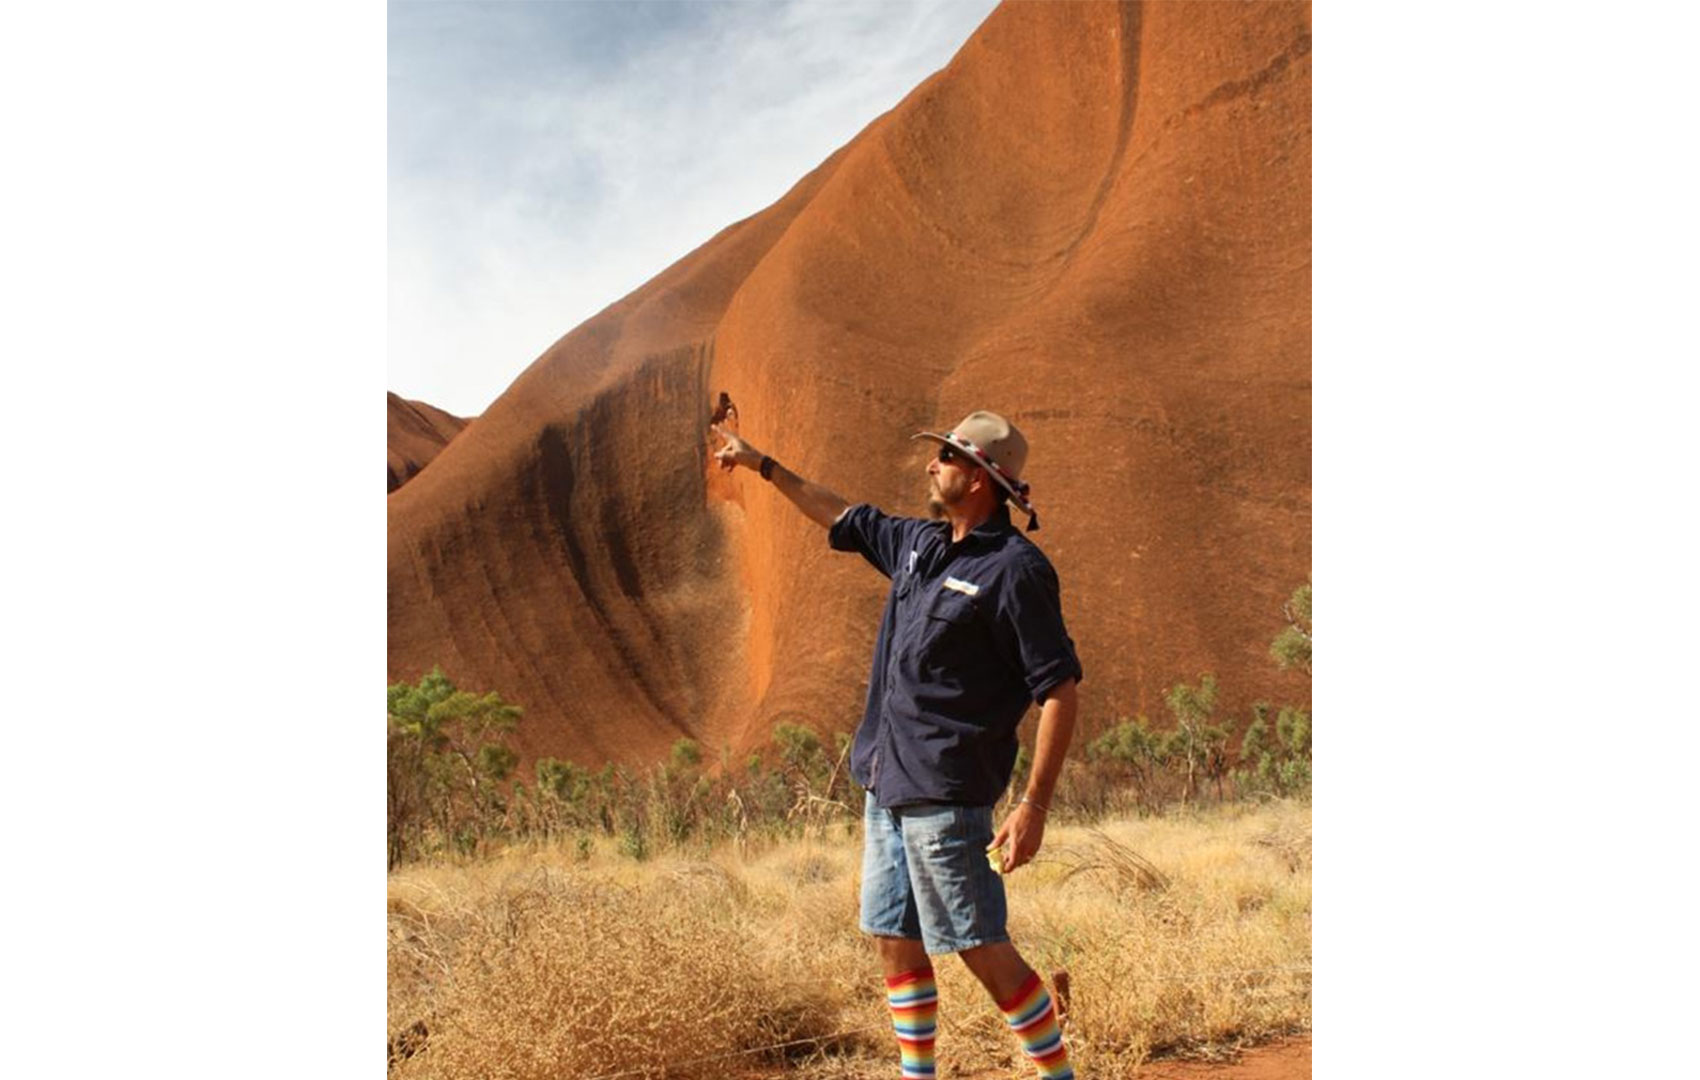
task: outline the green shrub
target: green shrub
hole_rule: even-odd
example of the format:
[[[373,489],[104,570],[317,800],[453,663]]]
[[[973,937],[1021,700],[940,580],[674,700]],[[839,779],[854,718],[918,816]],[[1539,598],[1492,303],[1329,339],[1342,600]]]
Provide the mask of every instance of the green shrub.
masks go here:
[[[1059,801],[1090,816],[1133,811],[1143,815],[1157,812],[1184,791],[1184,777],[1173,768],[1173,741],[1169,733],[1153,731],[1147,718],[1141,714],[1131,721],[1122,720],[1085,745],[1084,766],[1065,771]]]
[[[1164,699],[1176,721],[1176,728],[1169,734],[1164,756],[1185,766],[1185,783],[1182,796],[1183,803],[1195,797],[1199,784],[1206,778],[1216,783],[1218,799],[1222,797],[1222,782],[1228,771],[1227,748],[1228,732],[1211,722],[1219,693],[1214,674],[1205,673],[1196,688],[1182,683],[1166,691]]]
[[[1241,741],[1239,768],[1235,772],[1236,783],[1247,792],[1272,794],[1284,797],[1304,797],[1310,795],[1312,750],[1310,714],[1306,709],[1290,705],[1278,709],[1272,729],[1269,720],[1270,705],[1261,701],[1253,706],[1253,719]],[[1308,678],[1311,672],[1312,650],[1312,587],[1308,583],[1296,589],[1282,609],[1287,625],[1273,639],[1269,652],[1281,669],[1302,671]]]
[[[509,808],[499,788],[517,762],[517,755],[507,743],[523,712],[494,693],[478,694],[458,689],[437,666],[416,684],[391,684],[387,693],[388,862],[391,867],[434,850],[475,851],[486,837],[506,827]]]
[[[691,769],[700,766],[702,757],[700,746],[693,740],[687,737],[679,739],[672,747],[670,757],[671,764],[677,769]]]
[[[1282,670],[1297,669],[1309,675],[1311,671],[1312,647],[1312,586],[1308,583],[1296,589],[1282,609],[1289,626],[1281,630],[1271,644],[1270,653]]]
[[[1261,792],[1283,797],[1305,796],[1309,794],[1311,778],[1310,718],[1304,710],[1289,706],[1279,710],[1272,732],[1267,717],[1269,706],[1259,702],[1254,708],[1254,719],[1242,741],[1240,769],[1236,771],[1236,782],[1247,792]]]

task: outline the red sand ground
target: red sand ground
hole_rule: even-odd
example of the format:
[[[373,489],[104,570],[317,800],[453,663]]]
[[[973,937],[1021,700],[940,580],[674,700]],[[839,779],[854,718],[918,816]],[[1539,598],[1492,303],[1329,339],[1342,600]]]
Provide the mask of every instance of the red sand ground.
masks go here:
[[[985,406],[1014,418],[1033,445],[1027,473],[1085,671],[1081,737],[1141,712],[1162,723],[1164,688],[1211,670],[1221,678],[1223,715],[1243,716],[1251,701],[1302,699],[1305,683],[1276,671],[1267,654],[1283,601],[1310,571],[1310,9],[1308,3],[1096,3],[1001,5],[948,64],[762,212],[736,223],[556,343],[389,501],[389,679],[414,680],[436,663],[465,688],[497,691],[527,709],[519,734],[522,776],[542,754],[588,763],[653,760],[682,735],[740,756],[782,720],[847,731],[857,722],[885,581],[858,558],[829,553],[822,534],[751,473],[718,474],[704,426],[718,391],[731,392],[745,437],[808,477],[894,512],[922,512],[925,448],[907,437]]]
[[[1312,1074],[1311,1037],[1307,1035],[1283,1040],[1246,1050],[1234,1061],[1222,1064],[1179,1061],[1150,1062],[1126,1076],[1095,1075],[1094,1080],[1309,1080]],[[947,1065],[941,1075],[959,1080],[1025,1080],[1033,1075],[1030,1068],[969,1074],[950,1073]],[[806,1073],[806,1069],[787,1072],[763,1072],[750,1075],[746,1080],[787,1080]]]
[[[1124,1077],[1095,1076],[1093,1080],[1309,1080],[1311,1073],[1311,1038],[1306,1036],[1249,1049],[1233,1062],[1221,1064],[1172,1061],[1150,1062]],[[1006,1072],[989,1072],[959,1077],[959,1080],[1020,1080],[1032,1076],[1030,1068]]]
[[[1147,1064],[1137,1072],[1138,1080],[1307,1080],[1311,1075],[1311,1038],[1306,1036],[1248,1050],[1235,1062],[1221,1065],[1184,1062],[1163,1062]]]

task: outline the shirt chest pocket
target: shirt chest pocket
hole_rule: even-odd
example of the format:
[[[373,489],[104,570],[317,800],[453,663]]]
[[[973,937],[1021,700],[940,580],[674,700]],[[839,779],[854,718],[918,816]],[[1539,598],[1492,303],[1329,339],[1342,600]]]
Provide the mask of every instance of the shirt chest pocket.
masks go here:
[[[931,596],[926,597],[917,629],[917,654],[924,664],[935,666],[952,666],[958,663],[972,663],[977,651],[985,644],[982,640],[985,632],[975,600],[961,592],[936,586]]]

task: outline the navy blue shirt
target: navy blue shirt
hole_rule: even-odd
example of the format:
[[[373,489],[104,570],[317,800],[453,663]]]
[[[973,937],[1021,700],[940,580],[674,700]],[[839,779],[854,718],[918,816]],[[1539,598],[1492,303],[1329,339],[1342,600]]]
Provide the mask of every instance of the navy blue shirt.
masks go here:
[[[858,552],[893,581],[876,641],[865,712],[851,751],[852,775],[884,808],[929,801],[980,806],[994,804],[1009,784],[1018,747],[1016,729],[1032,701],[1042,702],[1052,688],[1083,673],[1062,618],[1058,578],[1047,557],[1012,525],[1005,507],[955,544],[948,522],[888,516],[864,503],[848,509],[830,529],[829,542],[835,550]]]

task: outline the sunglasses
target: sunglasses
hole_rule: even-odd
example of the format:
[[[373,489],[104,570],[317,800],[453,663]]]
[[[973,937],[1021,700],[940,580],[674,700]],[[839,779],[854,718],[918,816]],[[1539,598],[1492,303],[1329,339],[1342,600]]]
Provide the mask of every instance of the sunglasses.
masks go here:
[[[977,462],[968,454],[964,451],[947,445],[941,445],[936,459],[941,463],[949,463],[953,461],[959,461],[968,466],[977,466]]]

